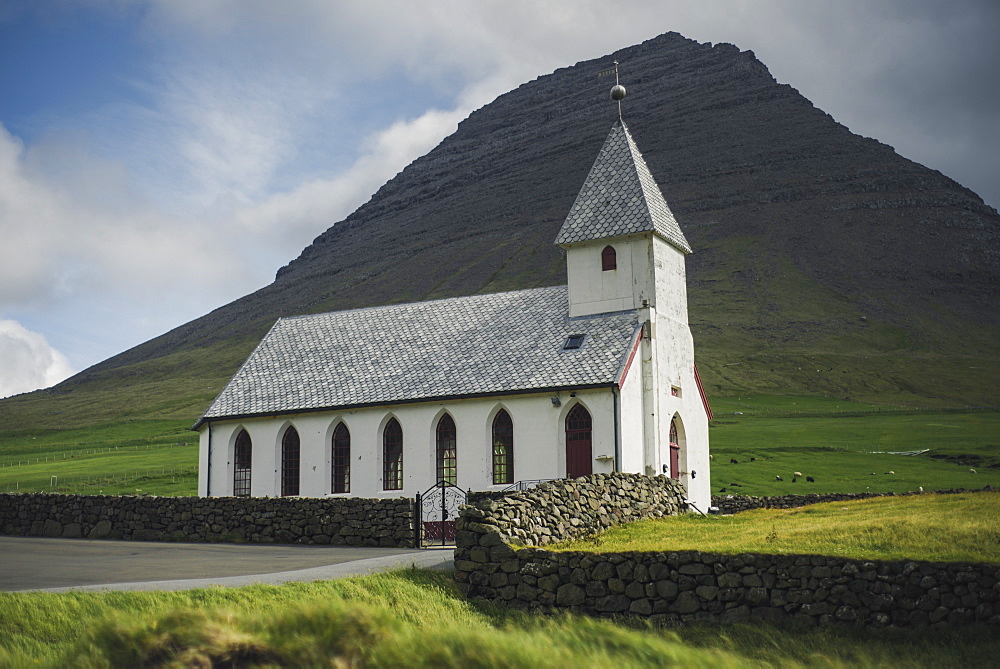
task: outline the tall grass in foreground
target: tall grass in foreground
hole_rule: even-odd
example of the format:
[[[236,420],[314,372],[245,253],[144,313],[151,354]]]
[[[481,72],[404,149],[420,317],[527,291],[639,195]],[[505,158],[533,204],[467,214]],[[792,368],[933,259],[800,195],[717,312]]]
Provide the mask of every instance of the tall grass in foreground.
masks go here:
[[[820,630],[762,625],[711,626],[664,630],[636,620],[601,621],[567,615],[545,616],[473,605],[460,597],[448,575],[414,569],[340,581],[165,593],[0,593],[0,666],[149,667],[161,666],[506,667],[718,667],[799,666],[852,667],[987,666],[998,655],[1000,640],[977,629],[932,634],[894,630],[874,631],[850,628]]]
[[[689,515],[648,520],[613,528],[595,537],[556,545],[552,550],[578,550],[599,552],[697,550],[730,554],[748,552],[772,554],[817,554],[862,559],[988,562],[1000,564],[1000,491],[956,494],[926,494],[817,504],[791,509],[758,509],[730,516],[708,516]]]

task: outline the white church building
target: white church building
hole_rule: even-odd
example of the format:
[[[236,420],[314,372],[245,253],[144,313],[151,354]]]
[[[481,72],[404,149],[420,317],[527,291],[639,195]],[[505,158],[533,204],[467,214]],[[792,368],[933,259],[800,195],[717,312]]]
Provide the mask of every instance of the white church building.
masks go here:
[[[681,480],[696,507],[706,512],[710,503],[708,424],[712,416],[696,370],[687,310],[685,256],[692,251],[623,121],[612,128],[555,241],[567,254],[567,285],[279,319],[194,427],[200,432],[200,496],[304,496],[411,497],[441,481],[474,491],[502,490],[520,482],[611,472],[662,474]]]

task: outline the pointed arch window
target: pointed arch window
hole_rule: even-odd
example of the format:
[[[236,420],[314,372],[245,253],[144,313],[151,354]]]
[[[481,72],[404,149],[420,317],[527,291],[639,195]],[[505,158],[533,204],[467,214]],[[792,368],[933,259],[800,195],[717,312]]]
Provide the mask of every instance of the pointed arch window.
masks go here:
[[[493,420],[492,429],[492,439],[493,449],[492,458],[493,484],[509,484],[514,482],[513,469],[513,430],[512,419],[506,410],[501,409]]]
[[[237,436],[234,447],[234,476],[233,495],[239,497],[250,497],[251,468],[252,458],[252,441],[247,431],[243,428]]]
[[[450,415],[446,414],[438,421],[436,432],[436,460],[437,482],[443,481],[452,485],[457,485],[457,435],[455,423]]]
[[[350,492],[350,452],[351,447],[350,432],[344,423],[340,423],[335,429],[332,436],[331,463],[331,493],[345,493]]]
[[[383,430],[383,490],[401,490],[403,486],[403,435],[401,427],[396,419],[392,417]]]
[[[281,467],[281,496],[298,496],[300,489],[300,441],[298,433],[295,428],[290,426],[286,430],[282,438]]]
[[[616,270],[617,266],[616,257],[616,251],[613,246],[608,245],[603,249],[601,254],[602,262],[602,271]]]
[[[592,439],[592,422],[591,415],[581,404],[577,404],[571,409],[566,418],[565,424],[567,477],[572,478],[593,474]]]

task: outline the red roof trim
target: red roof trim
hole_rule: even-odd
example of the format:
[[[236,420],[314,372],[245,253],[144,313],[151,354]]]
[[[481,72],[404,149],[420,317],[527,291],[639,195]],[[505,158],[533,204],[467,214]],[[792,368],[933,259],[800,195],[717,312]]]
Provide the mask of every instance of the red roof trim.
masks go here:
[[[696,363],[694,365],[694,375],[699,392],[701,398],[709,421],[713,421],[713,415],[710,404],[702,384]]]
[[[621,374],[618,379],[617,386],[621,388],[628,373],[631,365],[642,340],[642,330],[641,326],[638,330],[635,342],[632,347]]]

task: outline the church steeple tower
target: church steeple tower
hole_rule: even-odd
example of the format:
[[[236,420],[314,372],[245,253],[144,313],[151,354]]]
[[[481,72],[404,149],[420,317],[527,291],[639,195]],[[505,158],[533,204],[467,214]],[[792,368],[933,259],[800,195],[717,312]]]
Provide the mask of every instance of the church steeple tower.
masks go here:
[[[686,292],[684,288],[684,257],[691,249],[625,123],[619,119],[613,126],[554,242],[566,249],[571,317],[656,306],[668,295],[673,295],[669,311],[686,324]],[[674,286],[662,285],[666,280]]]

